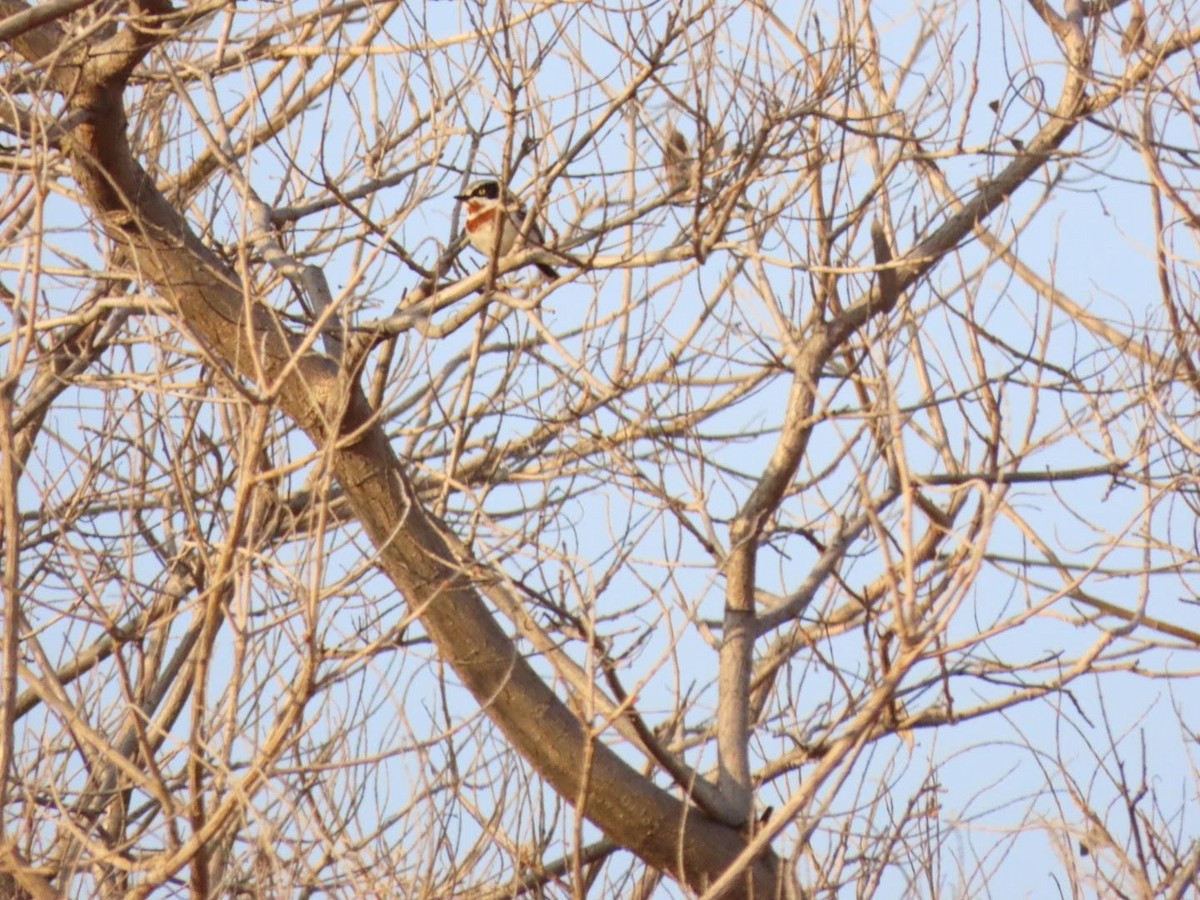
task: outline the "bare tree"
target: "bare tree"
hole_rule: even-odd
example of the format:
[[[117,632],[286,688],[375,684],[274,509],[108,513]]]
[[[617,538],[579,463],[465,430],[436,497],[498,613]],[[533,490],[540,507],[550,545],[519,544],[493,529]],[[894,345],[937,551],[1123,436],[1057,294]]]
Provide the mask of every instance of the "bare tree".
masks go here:
[[[1200,636],[1190,623],[1197,578],[1197,366],[1195,26],[1187,4],[850,4],[781,9],[771,4],[262,4],[2,0],[0,276],[7,316],[0,421],[3,598],[0,892],[16,896],[652,897],[982,896],[1019,880],[1070,895],[1185,896],[1197,878],[1190,687]],[[457,195],[480,176],[511,186],[548,239],[492,260],[466,247]]]

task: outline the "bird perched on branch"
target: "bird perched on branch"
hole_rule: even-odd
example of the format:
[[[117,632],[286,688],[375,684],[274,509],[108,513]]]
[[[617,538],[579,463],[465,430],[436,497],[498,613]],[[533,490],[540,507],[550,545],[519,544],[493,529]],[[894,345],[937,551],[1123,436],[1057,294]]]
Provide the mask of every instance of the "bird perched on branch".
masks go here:
[[[503,257],[513,250],[527,218],[527,211],[518,198],[492,178],[475,182],[455,198],[465,205],[467,235],[472,246],[490,258],[492,254]],[[536,222],[530,222],[523,234],[526,245],[544,247],[544,238]],[[546,262],[537,259],[533,263],[543,275],[552,280],[559,278],[558,272]],[[497,238],[497,227],[501,231]]]
[[[663,168],[668,190],[679,195],[680,202],[691,203],[707,194],[705,182],[722,165],[721,158],[724,153],[724,136],[704,125],[703,130],[706,143],[699,136],[695,147],[691,146],[686,137],[672,123],[668,128],[663,146]]]
[[[692,175],[691,171],[692,165],[689,145],[684,135],[675,127],[671,126],[663,151],[663,160],[668,188],[673,191],[681,191],[689,186]]]

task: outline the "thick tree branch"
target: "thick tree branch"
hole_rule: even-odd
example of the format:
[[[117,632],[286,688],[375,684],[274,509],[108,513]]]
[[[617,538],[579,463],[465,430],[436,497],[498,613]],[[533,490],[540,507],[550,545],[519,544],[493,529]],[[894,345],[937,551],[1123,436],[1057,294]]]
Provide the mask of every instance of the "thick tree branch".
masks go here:
[[[208,249],[150,181],[128,147],[120,93],[112,82],[83,81],[74,96],[92,114],[65,145],[79,184],[108,235],[126,249],[144,278],[169,300],[196,341],[235,378],[262,379],[258,389],[276,394],[281,408],[320,446],[326,448],[329,464],[379,552],[378,562],[416,612],[443,654],[488,713],[563,797],[580,802],[584,813],[618,843],[697,889],[718,875],[746,844],[737,830],[718,824],[653,785],[592,736],[539,678],[490,615],[465,573],[474,563],[455,557],[445,526],[424,510],[376,415],[357,385],[348,383],[332,360],[300,349],[302,344],[263,305],[246,305],[236,276]],[[155,867],[155,877],[174,871],[220,831],[237,807],[229,801],[210,811],[204,829]],[[775,896],[781,876],[775,857],[767,850],[731,896]],[[262,783],[261,773],[247,778],[242,789],[251,794]],[[278,731],[267,747],[267,758],[283,749]],[[581,761],[590,754],[590,771],[581,771]]]

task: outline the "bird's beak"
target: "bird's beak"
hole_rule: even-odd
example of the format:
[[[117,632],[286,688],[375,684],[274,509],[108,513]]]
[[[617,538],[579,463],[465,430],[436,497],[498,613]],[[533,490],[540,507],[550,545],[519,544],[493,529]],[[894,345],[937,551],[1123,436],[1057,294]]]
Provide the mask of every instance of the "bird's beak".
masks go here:
[[[463,194],[461,195],[454,195],[454,199],[461,201],[465,201],[469,199],[469,195]]]

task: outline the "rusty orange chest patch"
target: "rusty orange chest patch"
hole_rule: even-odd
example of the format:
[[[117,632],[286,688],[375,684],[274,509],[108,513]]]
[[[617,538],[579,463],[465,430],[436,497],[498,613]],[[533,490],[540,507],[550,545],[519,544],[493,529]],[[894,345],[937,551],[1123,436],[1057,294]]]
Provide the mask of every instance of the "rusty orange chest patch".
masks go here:
[[[467,221],[467,230],[473,232],[489,226],[494,222],[498,212],[497,208],[494,207],[478,212],[469,209]]]

